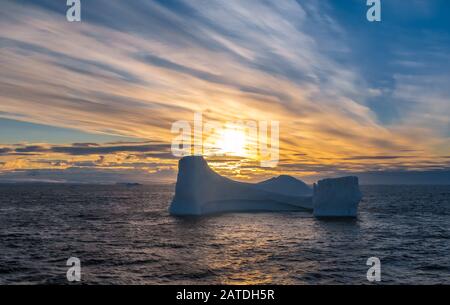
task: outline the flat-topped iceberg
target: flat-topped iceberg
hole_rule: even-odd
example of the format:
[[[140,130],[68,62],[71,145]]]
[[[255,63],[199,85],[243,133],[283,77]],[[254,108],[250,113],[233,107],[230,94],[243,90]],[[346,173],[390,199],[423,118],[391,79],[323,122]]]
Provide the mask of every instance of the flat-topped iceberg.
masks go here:
[[[355,212],[359,199],[355,204],[354,199],[358,196],[338,196],[322,185],[320,181],[312,197],[311,189],[303,182],[293,177],[283,175],[263,182],[254,184],[235,181],[222,176],[212,170],[202,156],[190,156],[179,159],[179,168],[174,198],[168,211],[173,215],[200,215],[229,212],[283,211],[293,211],[297,210],[318,211],[317,216],[349,216],[349,208],[353,203]],[[357,183],[350,186],[349,191],[357,192],[360,196],[357,177],[349,177],[353,179],[347,183]],[[331,202],[326,201],[327,197],[331,200],[351,198],[353,201],[335,205]],[[342,204],[345,207],[341,214],[337,206]],[[333,184],[333,179],[326,179],[326,185]],[[341,179],[336,185],[342,185]],[[317,196],[318,200],[313,199]]]
[[[357,213],[357,208],[362,196],[359,189],[358,178],[353,176],[339,178],[319,180],[317,184],[314,184],[313,205],[313,214],[317,217],[356,217]]]

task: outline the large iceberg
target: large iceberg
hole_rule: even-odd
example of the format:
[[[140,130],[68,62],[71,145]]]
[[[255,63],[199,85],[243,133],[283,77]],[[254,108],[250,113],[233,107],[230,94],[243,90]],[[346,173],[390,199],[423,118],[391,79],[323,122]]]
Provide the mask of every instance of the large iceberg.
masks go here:
[[[318,211],[317,216],[349,216],[349,208],[353,203],[355,212],[359,199],[355,204],[354,200],[357,196],[338,196],[325,186],[329,184],[333,185],[334,179],[326,179],[326,183],[322,185],[322,181],[315,187],[314,196],[311,195],[312,191],[305,183],[292,177],[283,175],[263,182],[254,184],[235,181],[221,176],[210,168],[202,156],[188,156],[179,160],[179,168],[174,198],[168,211],[173,215],[201,215],[228,212],[282,211],[293,211],[297,210]],[[350,177],[349,184],[354,183],[350,187],[348,192],[359,192],[357,177]],[[344,200],[348,198],[354,201],[334,204],[326,199],[335,199]],[[341,212],[338,208],[341,204],[346,207]],[[342,181],[338,179],[337,185],[343,185]]]

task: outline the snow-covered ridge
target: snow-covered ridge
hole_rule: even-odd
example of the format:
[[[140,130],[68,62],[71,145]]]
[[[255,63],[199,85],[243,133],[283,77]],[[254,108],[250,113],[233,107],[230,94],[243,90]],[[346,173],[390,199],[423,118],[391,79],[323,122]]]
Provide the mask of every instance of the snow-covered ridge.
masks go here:
[[[295,178],[285,175],[255,184],[239,182],[221,176],[212,170],[202,156],[191,156],[180,159],[175,195],[169,209],[170,213],[174,215],[199,215],[228,212],[273,211],[313,210],[313,201],[317,207],[317,211],[328,211],[329,216],[340,216],[334,205],[327,202],[325,198],[334,198],[327,188],[322,186],[317,191],[320,200],[315,201],[311,195],[311,190],[305,183]],[[333,178],[326,182],[333,184]],[[348,210],[346,205],[345,213],[347,217]],[[342,185],[341,180],[337,184]],[[345,196],[341,198],[350,198]],[[332,209],[328,210],[330,205]]]

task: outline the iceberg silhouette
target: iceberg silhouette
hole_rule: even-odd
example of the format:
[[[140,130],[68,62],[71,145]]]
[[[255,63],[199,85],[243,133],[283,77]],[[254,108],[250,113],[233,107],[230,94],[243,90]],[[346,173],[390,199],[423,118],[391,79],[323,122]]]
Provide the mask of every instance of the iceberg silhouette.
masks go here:
[[[357,206],[361,198],[357,177],[348,177],[322,180],[314,188],[314,194],[304,182],[293,177],[284,175],[255,184],[235,181],[222,176],[212,170],[202,156],[188,156],[179,160],[179,167],[175,191],[175,195],[169,208],[170,215],[201,215],[230,212],[286,211],[304,210],[313,212],[316,217],[338,217],[342,216],[351,217],[356,217]]]

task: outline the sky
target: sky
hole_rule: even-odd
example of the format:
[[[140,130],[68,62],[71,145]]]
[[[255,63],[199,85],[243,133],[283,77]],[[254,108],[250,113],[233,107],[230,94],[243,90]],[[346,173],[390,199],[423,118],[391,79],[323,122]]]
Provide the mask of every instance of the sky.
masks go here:
[[[382,22],[367,22],[365,0],[332,1],[294,0],[129,1],[108,0],[82,1],[80,22],[66,21],[66,0],[8,1],[0,2],[0,182],[30,181],[100,183],[129,182],[173,182],[176,178],[178,158],[171,153],[172,123],[182,120],[192,122],[195,113],[202,113],[204,121],[221,122],[247,120],[280,122],[280,160],[275,168],[262,168],[254,158],[231,155],[207,158],[212,167],[220,173],[234,179],[257,181],[281,174],[289,174],[311,183],[320,178],[356,174],[365,183],[450,183],[450,3],[446,0],[382,0]]]

